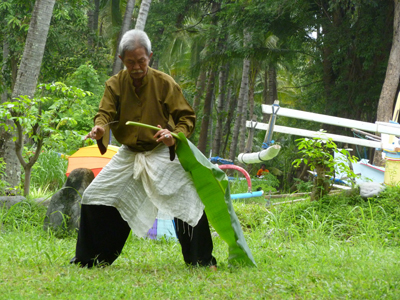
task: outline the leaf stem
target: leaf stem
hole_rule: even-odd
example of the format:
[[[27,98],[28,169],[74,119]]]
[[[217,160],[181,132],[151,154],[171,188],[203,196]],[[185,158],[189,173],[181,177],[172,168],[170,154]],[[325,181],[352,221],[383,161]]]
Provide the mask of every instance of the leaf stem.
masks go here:
[[[129,121],[125,123],[127,124],[126,125],[138,126],[147,128],[152,129],[157,131],[161,130],[160,128],[150,125],[138,122]],[[175,133],[171,132],[171,135],[175,138],[180,140],[180,137]]]

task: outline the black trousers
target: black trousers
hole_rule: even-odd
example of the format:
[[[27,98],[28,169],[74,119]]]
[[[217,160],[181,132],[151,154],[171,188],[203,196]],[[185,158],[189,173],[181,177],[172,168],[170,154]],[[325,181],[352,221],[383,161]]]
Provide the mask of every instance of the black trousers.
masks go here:
[[[103,266],[110,265],[118,258],[130,233],[130,228],[127,222],[123,220],[120,214],[116,208],[110,206],[96,205],[82,205],[81,210],[81,216],[75,257],[70,261],[83,267],[92,267],[95,265]],[[178,238],[182,248],[182,252],[186,263],[192,265],[199,265],[203,266],[216,265],[216,261],[212,254],[213,246],[207,218],[204,212],[202,217],[197,225],[193,227],[182,221],[175,218],[176,229]]]
[[[209,266],[217,264],[216,259],[212,256],[213,244],[209,226],[208,220],[204,211],[203,214],[197,225],[193,227],[179,219],[174,218],[176,232],[177,236],[182,248],[182,253],[185,261],[187,265],[199,266]]]

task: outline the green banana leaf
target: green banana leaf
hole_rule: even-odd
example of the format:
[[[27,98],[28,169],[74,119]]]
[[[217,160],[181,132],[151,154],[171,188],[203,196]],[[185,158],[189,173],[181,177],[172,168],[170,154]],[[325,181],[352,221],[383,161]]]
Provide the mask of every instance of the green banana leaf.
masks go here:
[[[176,153],[183,168],[191,174],[195,186],[200,198],[205,206],[205,212],[210,223],[222,239],[228,244],[229,250],[228,262],[232,265],[250,265],[255,266],[256,264],[249,248],[246,242],[238,219],[233,208],[231,200],[228,179],[225,173],[215,165],[210,162],[191,142],[187,140],[183,133],[177,134],[171,133],[177,140]],[[128,122],[125,124],[151,128],[155,130],[159,130],[159,128],[136,122]]]
[[[228,179],[224,171],[223,171],[213,164],[180,132],[178,136],[176,152],[180,162],[184,169],[191,174],[197,191],[205,207],[205,212],[210,223],[221,237],[229,246],[229,255],[228,260],[230,264],[241,264],[256,265],[250,250],[247,245],[238,219],[233,208],[231,200]]]

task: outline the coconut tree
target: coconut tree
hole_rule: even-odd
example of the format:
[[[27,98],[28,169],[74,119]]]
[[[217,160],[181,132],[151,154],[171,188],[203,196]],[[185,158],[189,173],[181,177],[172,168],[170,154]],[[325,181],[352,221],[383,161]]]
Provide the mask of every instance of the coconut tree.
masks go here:
[[[219,93],[217,109],[217,121],[216,125],[212,152],[214,156],[220,156],[221,154],[223,131],[223,125],[227,120],[228,111],[227,90],[227,81],[229,70],[229,64],[226,63],[220,67],[219,76]]]
[[[36,0],[32,15],[21,62],[18,71],[16,80],[12,94],[12,98],[16,98],[22,95],[33,97],[36,87],[42,61],[51,19],[54,6],[56,0]],[[13,187],[18,186],[20,182],[20,164],[15,152],[15,145],[13,141],[11,133],[7,131],[3,137],[3,147],[0,153],[7,165],[5,176],[5,180]]]
[[[250,67],[250,60],[247,56],[243,60],[243,64],[241,84],[240,89],[237,107],[235,122],[232,135],[232,140],[230,148],[229,159],[234,161],[236,156],[236,150],[238,145],[239,139],[240,127],[241,129],[243,115],[247,115],[247,109],[246,104],[247,106],[248,92],[249,77]],[[244,47],[250,41],[251,37],[250,33],[246,30],[244,30]]]
[[[129,29],[131,25],[132,16],[135,4],[135,0],[128,0],[125,11],[124,17],[122,23],[121,29],[117,45],[117,48],[115,52],[114,61],[112,72],[113,75],[117,74],[123,67],[122,61],[119,59],[118,55],[119,55],[118,51],[118,47],[122,37]]]
[[[138,17],[136,22],[135,29],[144,30],[146,23],[148,15],[150,8],[151,0],[142,0]]]
[[[206,96],[203,109],[203,114],[201,122],[201,127],[199,140],[198,145],[199,150],[205,154],[206,154],[207,143],[208,139],[209,129],[212,112],[213,102],[214,98],[213,96],[214,92],[215,82],[218,70],[218,65],[215,64],[210,67],[210,74],[208,79],[208,83]],[[215,34],[211,34],[211,37],[207,43],[204,51],[213,51],[216,41]],[[212,12],[215,12],[219,10],[221,6],[221,4],[213,1],[212,6]],[[214,15],[211,22],[212,28],[216,27],[218,22],[218,18]],[[223,41],[219,41],[218,45],[219,44]]]
[[[89,32],[88,39],[88,43],[89,49],[93,49],[94,47],[94,37],[97,33],[98,27],[99,14],[100,6],[100,0],[92,0],[91,3],[91,7],[87,12],[88,22]]]

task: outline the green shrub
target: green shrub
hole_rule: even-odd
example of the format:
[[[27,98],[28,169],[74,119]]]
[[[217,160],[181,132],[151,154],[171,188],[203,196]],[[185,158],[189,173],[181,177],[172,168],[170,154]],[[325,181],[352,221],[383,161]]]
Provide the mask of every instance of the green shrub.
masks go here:
[[[47,190],[56,191],[62,187],[66,179],[66,172],[68,164],[68,161],[60,156],[60,154],[53,151],[44,151],[39,157],[37,163],[33,167],[31,178],[31,186],[40,187]]]
[[[0,226],[4,227],[5,230],[10,229],[16,229],[22,231],[30,230],[33,228],[42,228],[45,215],[47,208],[29,200],[25,200],[14,205],[9,209],[3,208],[5,207],[0,207]]]

